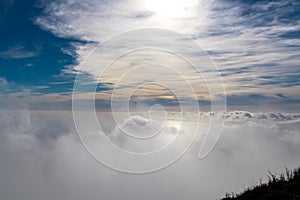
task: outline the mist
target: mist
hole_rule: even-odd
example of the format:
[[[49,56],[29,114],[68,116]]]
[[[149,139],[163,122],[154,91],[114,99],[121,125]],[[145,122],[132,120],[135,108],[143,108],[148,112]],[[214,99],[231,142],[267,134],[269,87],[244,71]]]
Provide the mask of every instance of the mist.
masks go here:
[[[199,141],[194,142],[187,152],[174,164],[164,169],[152,173],[136,175],[122,173],[111,169],[98,162],[87,152],[80,141],[75,129],[71,111],[42,111],[16,110],[16,111],[0,111],[0,199],[22,199],[26,200],[51,199],[115,199],[129,200],[140,199],[202,199],[206,200],[222,198],[226,192],[240,192],[247,187],[258,183],[261,179],[266,182],[268,170],[276,174],[280,173],[285,167],[290,168],[298,167],[300,163],[300,137],[299,133],[300,123],[300,118],[298,114],[264,113],[258,114],[243,112],[234,112],[228,113],[222,134],[216,146],[208,156],[200,160],[197,155],[199,147]],[[210,115],[203,113],[203,118]],[[171,132],[176,129],[168,128]],[[125,147],[127,143],[122,140]]]

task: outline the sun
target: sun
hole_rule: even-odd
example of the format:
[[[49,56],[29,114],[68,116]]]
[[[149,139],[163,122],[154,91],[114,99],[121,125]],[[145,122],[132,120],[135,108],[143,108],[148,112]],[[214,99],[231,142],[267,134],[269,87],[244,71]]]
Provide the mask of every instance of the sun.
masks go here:
[[[190,9],[194,7],[196,5],[197,1],[198,0],[144,0],[144,5],[146,9],[154,13],[157,17],[164,19],[169,19],[180,18],[185,16],[189,13]]]

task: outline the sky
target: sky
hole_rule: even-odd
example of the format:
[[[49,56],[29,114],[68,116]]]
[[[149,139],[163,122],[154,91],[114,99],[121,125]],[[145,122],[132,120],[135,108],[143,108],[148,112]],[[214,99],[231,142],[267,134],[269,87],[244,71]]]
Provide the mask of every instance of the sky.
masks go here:
[[[91,66],[83,66],[84,61],[93,62],[103,54],[99,45],[122,39],[123,50],[118,47],[111,47],[109,51],[111,55],[118,55],[118,51],[123,51],[130,46],[132,36],[121,33],[146,28],[152,28],[173,31],[197,43],[203,49],[191,50],[189,55],[206,52],[214,63],[221,76],[226,94],[227,106],[228,110],[281,111],[293,112],[299,109],[299,45],[299,12],[300,6],[298,1],[225,1],[221,0],[205,1],[188,0],[184,2],[178,1],[170,8],[171,1],[149,1],[145,0],[137,1],[132,0],[124,1],[43,1],[3,0],[1,4],[1,19],[0,80],[2,107],[12,107],[8,105],[2,106],[7,102],[14,102],[14,107],[29,107],[33,109],[70,109],[73,86],[77,74],[83,74],[92,82],[97,80],[100,73]],[[135,88],[138,80],[133,76],[134,81],[124,83],[115,88],[116,82],[121,76],[115,72],[107,72],[97,86],[97,98],[99,110],[107,107],[108,96],[114,91],[121,93],[128,93],[131,88]],[[193,83],[197,85],[197,100],[204,105],[209,105],[214,95],[208,93],[204,80],[207,72],[201,71],[203,79],[195,77],[195,72],[188,73],[181,64],[177,64],[186,79],[199,79]],[[174,103],[162,94],[154,93],[152,97],[143,101],[162,101]],[[157,71],[150,65],[150,70],[142,73],[153,74],[151,81],[157,82],[163,70]],[[179,82],[178,77],[169,75],[170,80],[166,83],[178,88]],[[176,69],[174,58],[163,58],[171,67]],[[126,58],[131,62],[139,63],[138,58]],[[100,60],[98,69],[104,69]],[[157,59],[161,53],[154,52]],[[98,49],[88,56],[94,48]],[[139,72],[135,72],[136,76],[140,76]],[[171,74],[167,70],[163,73]],[[120,67],[117,63],[115,68]]]
[[[9,200],[73,200],[90,199],[135,200],[142,199],[183,200],[219,200],[227,193],[239,193],[247,188],[268,180],[268,171],[277,174],[300,166],[300,92],[300,2],[296,0],[267,1],[229,0],[80,0],[0,0],[0,199]]]

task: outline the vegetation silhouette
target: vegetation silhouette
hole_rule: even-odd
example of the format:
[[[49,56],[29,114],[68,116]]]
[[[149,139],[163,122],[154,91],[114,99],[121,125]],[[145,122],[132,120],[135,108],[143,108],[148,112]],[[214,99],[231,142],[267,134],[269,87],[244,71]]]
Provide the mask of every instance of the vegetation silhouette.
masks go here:
[[[269,171],[268,179],[269,179],[267,183],[262,183],[262,180],[257,186],[251,187],[247,189],[243,192],[239,194],[233,194],[226,193],[224,198],[221,200],[300,200],[300,168],[293,170],[288,170],[286,167],[286,172],[282,174],[278,177],[273,174]]]

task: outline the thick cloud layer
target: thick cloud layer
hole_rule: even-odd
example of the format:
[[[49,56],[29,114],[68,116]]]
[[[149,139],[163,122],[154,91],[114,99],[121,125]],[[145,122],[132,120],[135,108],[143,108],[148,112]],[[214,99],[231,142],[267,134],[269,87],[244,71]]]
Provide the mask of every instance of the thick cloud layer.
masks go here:
[[[299,132],[300,128],[299,114],[264,113],[259,114],[244,112],[232,112],[227,114],[228,118],[225,123],[223,133],[218,143],[210,155],[201,161],[196,157],[200,141],[196,141],[190,149],[180,160],[170,167],[155,173],[140,175],[123,174],[107,168],[95,161],[83,148],[77,136],[75,131],[71,112],[51,112],[47,111],[33,112],[24,110],[20,111],[0,111],[0,199],[28,200],[95,199],[133,200],[138,199],[200,199],[207,200],[220,198],[227,192],[238,192],[248,186],[259,182],[260,178],[266,179],[267,170],[277,173],[281,172],[285,167],[294,168],[300,166],[300,136]],[[142,118],[135,117],[138,122],[143,122]],[[169,129],[170,133],[177,128],[173,127]],[[203,116],[208,116],[212,113],[204,113]],[[124,122],[123,126],[130,126]]]

